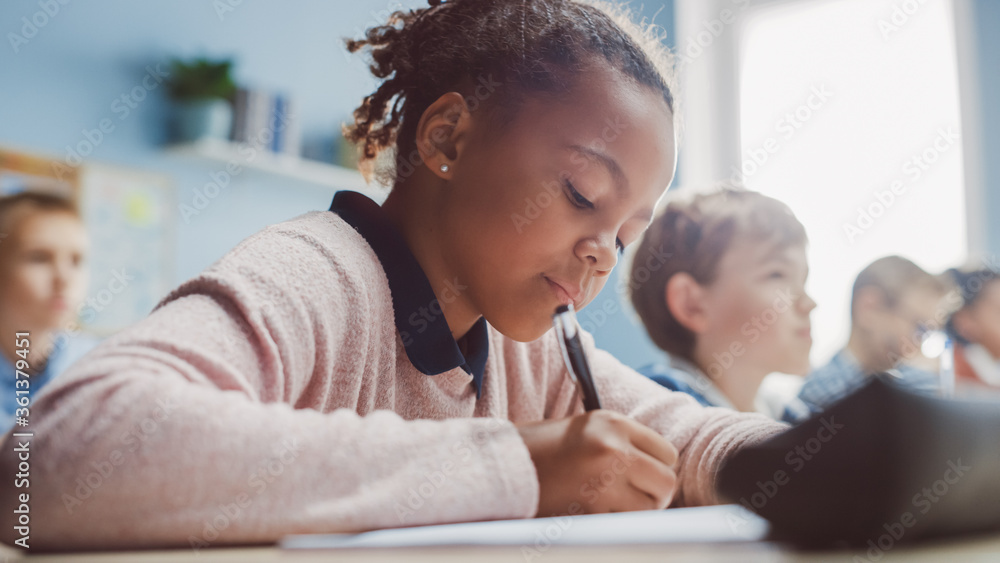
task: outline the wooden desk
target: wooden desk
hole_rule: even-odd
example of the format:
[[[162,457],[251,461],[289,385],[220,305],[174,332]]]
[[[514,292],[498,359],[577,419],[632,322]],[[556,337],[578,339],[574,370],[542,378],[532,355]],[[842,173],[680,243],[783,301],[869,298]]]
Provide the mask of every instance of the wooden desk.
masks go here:
[[[25,561],[29,563],[65,562],[70,563],[163,563],[189,560],[207,563],[258,563],[282,561],[301,563],[336,561],[431,563],[481,563],[504,562],[528,563],[539,561],[544,563],[629,562],[671,562],[698,563],[702,562],[765,563],[807,562],[812,563],[850,563],[869,560],[864,552],[835,551],[821,552],[797,552],[773,543],[756,542],[741,544],[700,544],[618,547],[555,547],[530,561],[521,552],[520,548],[504,547],[466,547],[387,550],[321,551],[312,552],[280,550],[274,547],[203,549],[197,556],[190,550],[111,552],[76,554],[41,554],[27,557],[19,550],[0,545],[0,562]],[[933,543],[910,548],[896,547],[878,562],[923,563],[961,563],[972,562],[995,563],[1000,561],[1000,536],[966,540]]]

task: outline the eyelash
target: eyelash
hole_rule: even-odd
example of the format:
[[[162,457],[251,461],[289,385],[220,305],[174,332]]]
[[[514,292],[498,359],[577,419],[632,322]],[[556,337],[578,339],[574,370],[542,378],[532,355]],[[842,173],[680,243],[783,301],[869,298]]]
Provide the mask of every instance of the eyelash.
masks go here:
[[[588,200],[574,188],[571,182],[567,178],[564,183],[570,193],[569,197],[571,204],[581,209],[594,209],[594,204]],[[621,238],[616,238],[616,247],[620,257],[624,251],[624,245],[620,239]]]

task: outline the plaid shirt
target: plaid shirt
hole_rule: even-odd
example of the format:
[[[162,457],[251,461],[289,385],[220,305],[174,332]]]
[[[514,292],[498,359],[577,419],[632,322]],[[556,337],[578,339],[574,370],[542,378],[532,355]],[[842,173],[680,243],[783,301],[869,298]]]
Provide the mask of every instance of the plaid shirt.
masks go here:
[[[798,396],[798,400],[788,405],[782,418],[787,422],[798,423],[823,410],[860,388],[869,381],[870,376],[863,371],[860,365],[850,352],[845,349],[837,353],[828,364],[813,371],[806,379]],[[939,375],[909,366],[901,365],[887,372],[896,376],[897,381],[909,389],[930,394],[936,393],[939,389]]]

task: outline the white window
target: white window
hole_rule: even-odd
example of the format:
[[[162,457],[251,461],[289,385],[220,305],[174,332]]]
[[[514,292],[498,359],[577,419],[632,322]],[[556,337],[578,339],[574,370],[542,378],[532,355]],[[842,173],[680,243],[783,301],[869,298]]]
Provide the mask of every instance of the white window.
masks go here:
[[[932,273],[961,264],[969,256],[953,8],[948,0],[799,0],[752,3],[744,11],[738,44],[739,132],[743,179],[748,187],[786,202],[808,230],[810,278],[807,289],[820,306],[813,313],[813,363],[825,362],[848,338],[850,288],[857,273],[872,260],[892,253],[907,257]]]

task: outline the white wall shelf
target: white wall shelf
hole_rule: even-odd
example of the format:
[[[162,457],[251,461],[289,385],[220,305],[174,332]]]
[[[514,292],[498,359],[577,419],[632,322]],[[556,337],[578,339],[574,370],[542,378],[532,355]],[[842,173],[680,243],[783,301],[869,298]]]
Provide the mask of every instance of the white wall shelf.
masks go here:
[[[279,155],[263,149],[253,149],[237,143],[221,140],[209,139],[190,143],[168,145],[165,151],[169,154],[182,157],[203,159],[220,163],[220,169],[231,163],[247,169],[337,190],[347,189],[361,192],[381,203],[388,192],[376,184],[367,184],[361,174],[356,170],[323,162],[305,159],[290,155]]]

